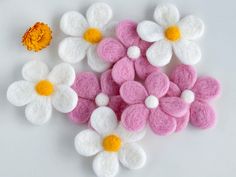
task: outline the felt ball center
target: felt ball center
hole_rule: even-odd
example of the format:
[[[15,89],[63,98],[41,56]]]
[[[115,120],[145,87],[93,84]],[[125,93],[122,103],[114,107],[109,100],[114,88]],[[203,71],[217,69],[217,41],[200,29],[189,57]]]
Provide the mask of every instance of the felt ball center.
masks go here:
[[[141,54],[140,48],[136,46],[130,46],[127,51],[127,55],[130,59],[134,59],[134,60],[139,58]]]
[[[181,38],[181,34],[180,30],[178,26],[171,26],[165,29],[165,37],[169,40],[174,42],[180,39]]]
[[[103,143],[102,144],[105,151],[112,152],[118,152],[120,150],[122,142],[120,137],[116,135],[109,135],[107,136],[103,139]]]
[[[96,96],[95,101],[96,105],[99,106],[107,106],[109,102],[109,98],[106,94],[102,93],[100,93]]]
[[[185,102],[190,104],[191,103],[195,100],[195,95],[193,91],[187,89],[185,90],[181,93],[181,97]]]
[[[36,84],[35,89],[38,94],[42,96],[50,96],[54,91],[54,87],[52,83],[50,81],[46,80],[42,80],[40,81]]]
[[[145,103],[146,107],[150,109],[154,109],[158,107],[159,103],[159,99],[155,96],[151,95],[149,96],[145,99]]]
[[[93,44],[95,44],[101,41],[102,39],[102,33],[99,29],[95,28],[88,28],[85,32],[83,36],[85,40]]]

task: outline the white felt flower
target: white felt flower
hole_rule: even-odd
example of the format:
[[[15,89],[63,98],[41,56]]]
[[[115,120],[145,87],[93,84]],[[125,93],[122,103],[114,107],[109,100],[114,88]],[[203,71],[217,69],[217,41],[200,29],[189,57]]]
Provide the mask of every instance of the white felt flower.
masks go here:
[[[110,108],[102,106],[98,108],[92,113],[90,121],[91,127],[94,129],[88,129],[81,132],[75,137],[75,147],[78,153],[85,156],[91,156],[97,154],[93,161],[93,169],[98,177],[113,177],[118,173],[119,169],[119,161],[126,167],[130,169],[138,169],[144,166],[146,159],[146,154],[144,150],[137,144],[135,142],[143,138],[145,134],[145,131],[138,132],[134,133],[126,130],[120,125],[118,125],[116,115]]]
[[[144,21],[140,23],[137,28],[137,32],[142,39],[149,42],[154,42],[146,52],[147,58],[150,63],[155,66],[163,66],[169,63],[171,59],[172,55],[172,47],[174,52],[181,62],[188,65],[192,65],[197,63],[201,58],[201,51],[198,45],[191,41],[198,38],[203,35],[204,29],[204,25],[201,19],[191,15],[185,17],[180,20],[179,10],[172,4],[165,4],[157,6],[154,12],[154,18],[157,23],[150,21]]]
[[[67,62],[72,63],[76,63],[84,59],[87,55],[88,64],[94,71],[98,72],[102,72],[108,69],[112,65],[99,58],[96,51],[97,45],[101,40],[105,37],[111,36],[115,31],[115,24],[109,22],[112,17],[112,10],[110,6],[105,3],[98,2],[91,5],[88,9],[86,15],[86,19],[81,13],[74,11],[70,11],[65,13],[62,17],[60,23],[60,27],[62,31],[66,34],[72,36],[66,38],[60,42],[58,52],[61,59]]]
[[[32,61],[27,63],[23,66],[22,73],[24,80],[17,81],[13,83],[8,87],[7,94],[7,98],[9,102],[16,106],[22,106],[26,105],[25,113],[26,117],[31,123],[39,125],[45,123],[50,119],[52,110],[52,104],[54,108],[60,112],[65,113],[72,111],[75,107],[77,103],[78,99],[77,95],[70,87],[73,83],[75,79],[75,72],[72,66],[66,63],[57,64],[50,73],[47,65],[42,62],[38,61]]]

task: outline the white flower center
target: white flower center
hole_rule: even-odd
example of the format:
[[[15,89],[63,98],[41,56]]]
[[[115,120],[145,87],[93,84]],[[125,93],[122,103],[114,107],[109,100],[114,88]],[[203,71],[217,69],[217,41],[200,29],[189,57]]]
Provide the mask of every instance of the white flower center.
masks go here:
[[[152,109],[157,108],[159,104],[159,99],[155,96],[152,95],[148,96],[145,100],[145,104],[147,108]]]
[[[139,58],[141,54],[140,48],[136,46],[132,46],[130,47],[129,47],[127,51],[127,55],[130,59],[134,59],[134,60]]]
[[[181,97],[185,102],[190,104],[191,103],[195,100],[195,96],[194,92],[193,92],[190,90],[187,89],[185,90],[181,93]]]
[[[106,94],[102,93],[100,93],[96,96],[95,101],[96,105],[99,106],[107,106],[109,102],[109,98]]]

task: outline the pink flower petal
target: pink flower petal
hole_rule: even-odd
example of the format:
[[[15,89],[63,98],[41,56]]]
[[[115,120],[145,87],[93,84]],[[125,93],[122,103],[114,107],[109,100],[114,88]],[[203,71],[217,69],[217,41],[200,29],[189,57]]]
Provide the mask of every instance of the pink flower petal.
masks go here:
[[[94,100],[96,96],[100,91],[100,87],[99,82],[97,77],[94,73],[90,72],[82,72],[77,74],[75,81],[72,87],[77,93],[79,97],[83,98],[88,99]]]
[[[149,63],[145,57],[140,57],[139,59],[135,60],[135,69],[137,74],[140,79],[145,80],[147,76],[153,72],[158,71],[159,71],[159,68],[155,67]]]
[[[125,57],[123,58],[116,63],[115,64],[112,69],[112,77],[115,82],[120,85],[126,81],[133,80],[134,80],[135,76],[134,65],[133,60],[132,62],[129,58]]]
[[[105,38],[98,44],[97,49],[97,53],[99,57],[108,62],[113,63],[117,61],[121,58],[125,56],[126,54],[126,49],[118,40],[111,38]]]
[[[196,101],[192,103],[190,110],[190,123],[194,126],[199,128],[204,129],[210,128],[215,125],[216,120],[216,116],[214,110],[206,103],[198,101]]]
[[[138,82],[134,81],[128,81],[121,85],[120,90],[120,95],[125,102],[129,104],[132,104],[143,103],[146,97],[147,97],[147,93],[146,90],[143,85]]]
[[[185,129],[187,126],[189,122],[189,116],[190,114],[188,110],[187,113],[183,116],[179,118],[176,118],[177,128],[176,126],[175,132],[179,132]]]
[[[157,98],[164,96],[167,92],[169,88],[169,80],[167,76],[164,73],[160,72],[156,72],[152,73],[147,77],[145,81],[145,85],[150,95],[153,95],[159,97]]]
[[[119,88],[120,88],[118,84],[114,82],[114,80],[112,78],[111,70],[108,70],[103,73],[102,74],[100,79],[102,92],[110,96],[117,95],[119,95]]]
[[[110,96],[109,105],[108,105],[116,114],[119,121],[121,119],[121,115],[126,107],[127,107],[127,105],[120,96],[112,96],[111,98]]]
[[[185,90],[186,89],[191,89],[196,81],[197,77],[197,75],[196,71],[193,66],[181,64],[175,68],[171,74],[170,79],[172,81],[176,84],[177,84],[181,91]]]
[[[188,109],[188,104],[184,102],[181,98],[177,97],[164,97],[160,99],[160,105],[163,111],[168,114],[175,117],[180,117],[185,115]]]
[[[76,123],[80,124],[88,122],[90,118],[91,114],[96,107],[95,103],[89,100],[84,99],[80,98],[77,105],[73,111],[69,113],[68,114],[69,118]]]
[[[174,97],[179,97],[181,95],[181,91],[178,86],[174,83],[170,81],[170,84],[169,89],[167,93],[167,96]]]
[[[200,100],[205,101],[210,100],[214,98],[220,94],[220,86],[219,82],[215,79],[210,77],[202,77],[198,78],[192,90],[195,94],[195,98]]]
[[[141,51],[142,56],[146,56],[146,52],[149,47],[150,47],[152,43],[141,40],[140,40],[138,45]]]
[[[127,47],[134,45],[138,45],[137,44],[139,41],[139,37],[136,31],[137,25],[138,24],[132,21],[126,20],[121,22],[117,25],[116,31],[116,35],[119,40]]]
[[[136,104],[128,107],[124,110],[121,116],[121,122],[125,129],[127,129],[129,131],[138,131],[142,130],[145,126],[149,115],[149,111],[146,107],[145,105],[141,104]]]
[[[149,125],[153,132],[159,135],[165,136],[163,135],[169,135],[173,133],[175,131],[176,127],[176,122],[175,118],[172,117],[163,112],[160,108],[158,108],[156,109],[151,111],[149,119]]]

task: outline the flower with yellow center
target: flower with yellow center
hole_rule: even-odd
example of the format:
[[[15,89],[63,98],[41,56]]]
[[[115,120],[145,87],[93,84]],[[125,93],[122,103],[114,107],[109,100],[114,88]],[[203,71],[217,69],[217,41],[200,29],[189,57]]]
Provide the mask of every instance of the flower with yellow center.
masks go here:
[[[181,34],[180,30],[178,26],[172,26],[168,27],[165,31],[165,35],[166,39],[168,39],[170,41],[174,42],[180,39],[181,38]]]
[[[54,91],[54,87],[52,83],[50,81],[46,80],[42,80],[40,81],[36,84],[35,89],[38,94],[42,96],[50,96]]]
[[[102,39],[102,34],[100,30],[96,28],[90,28],[86,30],[86,33],[85,31],[83,38],[84,36],[84,39],[92,44],[96,44],[100,42]]]
[[[102,144],[105,151],[112,152],[118,152],[120,150],[122,141],[121,140],[119,136],[115,135],[110,135],[106,136],[103,140],[103,143]]]

